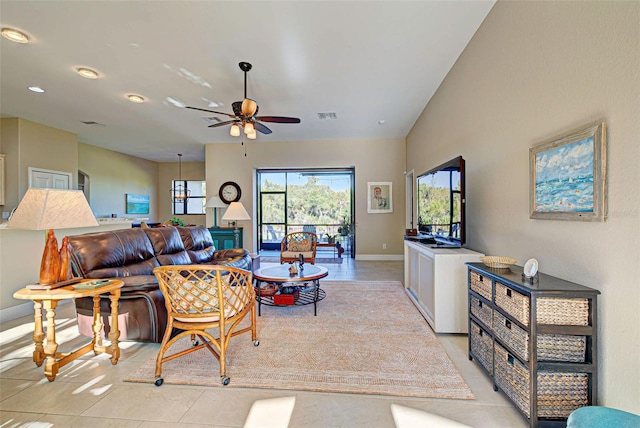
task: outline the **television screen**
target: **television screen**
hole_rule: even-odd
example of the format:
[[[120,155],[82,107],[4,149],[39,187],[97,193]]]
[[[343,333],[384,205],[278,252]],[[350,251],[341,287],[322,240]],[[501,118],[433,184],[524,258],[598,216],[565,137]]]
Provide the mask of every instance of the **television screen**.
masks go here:
[[[465,212],[464,159],[460,156],[426,172],[418,177],[417,184],[418,228],[420,232],[434,238],[435,242],[447,242],[461,245],[465,243]]]

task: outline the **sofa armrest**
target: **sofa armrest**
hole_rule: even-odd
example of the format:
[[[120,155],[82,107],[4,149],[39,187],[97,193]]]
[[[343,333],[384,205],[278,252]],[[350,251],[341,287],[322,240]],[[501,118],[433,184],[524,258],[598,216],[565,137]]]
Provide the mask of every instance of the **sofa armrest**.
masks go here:
[[[248,250],[241,248],[231,248],[233,249],[216,250],[213,255],[213,261],[224,261],[230,259],[241,258],[249,255]]]
[[[252,270],[252,261],[248,250],[241,248],[232,248],[234,249],[219,250],[215,251],[212,259],[209,263],[217,265],[224,265],[241,268],[247,270]]]

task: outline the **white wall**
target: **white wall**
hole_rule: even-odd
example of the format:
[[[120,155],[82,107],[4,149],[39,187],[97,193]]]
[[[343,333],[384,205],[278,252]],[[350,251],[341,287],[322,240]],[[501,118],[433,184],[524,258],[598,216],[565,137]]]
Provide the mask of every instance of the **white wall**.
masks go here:
[[[600,404],[640,413],[640,179],[639,173],[640,161],[640,2],[497,2],[407,137],[407,170],[423,171],[457,155],[463,155],[466,159],[468,246],[485,254],[512,256],[522,265],[528,258],[537,258],[542,272],[600,290],[599,309],[599,334]],[[606,223],[536,220],[529,219],[529,148],[546,140],[600,119],[608,124],[608,173],[609,217]]]

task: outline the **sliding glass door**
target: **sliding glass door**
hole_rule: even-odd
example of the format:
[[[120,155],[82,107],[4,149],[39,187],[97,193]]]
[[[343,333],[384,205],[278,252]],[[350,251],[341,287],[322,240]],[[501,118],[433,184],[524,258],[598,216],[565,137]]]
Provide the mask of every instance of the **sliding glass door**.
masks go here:
[[[345,254],[355,257],[355,228],[353,227],[355,215],[354,204],[354,168],[343,168],[339,169],[261,169],[257,171],[258,199],[258,238],[260,250],[277,250],[284,234],[302,230],[316,232],[321,243],[336,243],[345,249]]]

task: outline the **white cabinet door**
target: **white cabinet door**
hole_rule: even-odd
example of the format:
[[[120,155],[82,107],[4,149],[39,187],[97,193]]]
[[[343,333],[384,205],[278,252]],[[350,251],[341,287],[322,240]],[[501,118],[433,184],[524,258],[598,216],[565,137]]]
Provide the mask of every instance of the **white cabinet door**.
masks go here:
[[[38,188],[67,189],[71,189],[72,178],[71,174],[64,172],[31,168],[29,168],[30,183],[29,187]]]
[[[420,289],[419,298],[427,314],[427,317],[432,324],[435,324],[436,314],[436,310],[434,272],[434,258],[425,253],[419,253],[419,287]]]

